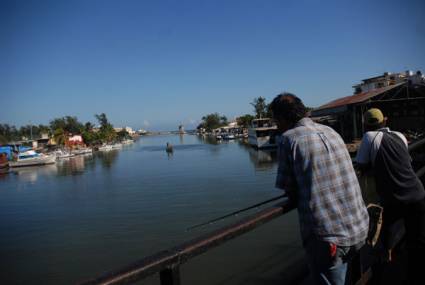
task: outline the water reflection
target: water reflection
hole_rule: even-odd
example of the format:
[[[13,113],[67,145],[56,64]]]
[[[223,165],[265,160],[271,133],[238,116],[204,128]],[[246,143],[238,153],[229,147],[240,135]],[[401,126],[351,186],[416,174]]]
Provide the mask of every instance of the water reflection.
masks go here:
[[[221,142],[217,140],[217,139],[212,136],[206,135],[198,135],[197,137],[199,141],[206,144],[215,145],[219,145],[220,143]]]
[[[10,171],[7,167],[6,169],[0,169],[0,179],[3,179],[7,178],[8,174]]]
[[[113,151],[103,152],[99,153],[98,158],[99,156],[100,162],[101,164],[104,169],[110,169],[116,161],[118,157],[119,153],[119,150],[111,150]]]
[[[45,176],[52,175],[56,175],[58,171],[57,166],[53,164],[52,165],[36,166],[14,168],[9,172],[11,173],[19,176],[19,180],[23,181],[24,182],[35,183],[38,179],[40,176],[47,175]]]
[[[273,168],[277,165],[278,161],[277,160],[277,149],[256,149],[251,146],[246,142],[248,141],[241,141],[239,144],[241,148],[248,152],[250,161],[251,161],[254,166],[256,170],[265,171],[269,170]]]
[[[89,161],[93,161],[93,156],[91,155],[80,155],[72,157],[65,159],[63,159],[59,160],[57,164],[58,168],[58,175],[63,176],[74,175],[78,175],[83,174],[87,167],[89,168],[93,168],[95,164],[93,163],[89,163]]]
[[[277,151],[275,150],[256,150],[252,148],[250,148],[249,152],[249,156],[250,160],[254,165],[256,170],[262,170],[260,171],[268,170],[272,169],[277,163]]]

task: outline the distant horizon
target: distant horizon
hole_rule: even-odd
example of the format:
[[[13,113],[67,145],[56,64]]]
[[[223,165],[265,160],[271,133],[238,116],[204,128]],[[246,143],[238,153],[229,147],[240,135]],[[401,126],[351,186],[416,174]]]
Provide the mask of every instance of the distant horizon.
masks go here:
[[[381,75],[385,72],[425,71],[425,39],[423,35],[425,0],[390,0],[342,2],[337,0],[323,1],[308,0],[296,1],[170,1],[146,2],[142,1],[78,0],[71,1],[37,0],[18,1],[4,0],[0,2],[0,98],[4,106],[0,114],[0,123],[7,123],[19,127],[30,123],[47,125],[52,119],[68,115],[75,116],[83,123],[89,121],[96,124],[95,114],[106,113],[113,126],[156,131],[176,129],[182,123],[186,129],[196,128],[203,116],[217,112],[231,119],[244,114],[254,114],[250,102],[261,96],[269,102],[278,94],[285,91],[293,93],[302,99],[307,107],[317,107],[335,99],[353,94],[352,86],[369,77]]]

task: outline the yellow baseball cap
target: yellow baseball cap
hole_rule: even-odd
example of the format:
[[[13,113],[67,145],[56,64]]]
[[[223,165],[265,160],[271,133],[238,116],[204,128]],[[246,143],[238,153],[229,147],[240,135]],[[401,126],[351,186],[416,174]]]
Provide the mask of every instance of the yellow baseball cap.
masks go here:
[[[372,108],[365,112],[364,116],[364,120],[365,124],[371,126],[375,126],[380,124],[384,122],[384,116],[382,112],[377,108]]]

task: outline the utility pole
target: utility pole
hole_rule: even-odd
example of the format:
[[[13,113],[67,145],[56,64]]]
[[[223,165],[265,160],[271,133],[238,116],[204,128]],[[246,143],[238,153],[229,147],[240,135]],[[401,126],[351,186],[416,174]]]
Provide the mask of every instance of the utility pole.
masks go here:
[[[31,121],[29,121],[30,127],[30,139],[32,140],[33,139],[32,130],[32,126]]]

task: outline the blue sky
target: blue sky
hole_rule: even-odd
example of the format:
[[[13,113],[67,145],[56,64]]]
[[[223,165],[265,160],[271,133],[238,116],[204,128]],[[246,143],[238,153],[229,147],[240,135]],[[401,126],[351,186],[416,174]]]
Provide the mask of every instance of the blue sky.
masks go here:
[[[52,118],[75,114],[82,122],[95,121],[94,114],[105,112],[114,125],[155,130],[172,130],[182,123],[191,130],[204,114],[218,112],[230,118],[253,111],[250,103],[255,97],[262,96],[271,101],[279,92],[288,91],[296,94],[309,106],[318,106],[332,99],[352,94],[352,86],[362,79],[388,71],[425,70],[425,1],[346,1],[342,0],[328,1],[246,1],[106,1],[10,1],[0,0],[0,97],[1,101],[0,122],[19,126],[30,122],[47,124]]]

